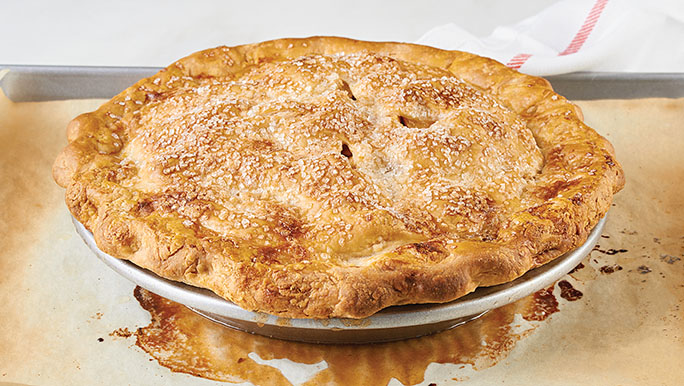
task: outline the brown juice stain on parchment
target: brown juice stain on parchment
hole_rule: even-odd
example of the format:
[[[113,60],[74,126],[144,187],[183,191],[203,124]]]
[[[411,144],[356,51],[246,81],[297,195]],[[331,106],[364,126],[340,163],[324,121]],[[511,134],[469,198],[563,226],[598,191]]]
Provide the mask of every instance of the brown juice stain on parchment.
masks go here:
[[[116,338],[128,338],[132,336],[134,334],[127,328],[118,328],[109,334],[109,336]]]
[[[583,297],[583,293],[577,289],[573,287],[571,283],[566,280],[562,280],[558,282],[558,286],[561,291],[560,296],[564,299],[570,301],[575,301],[580,299]]]
[[[622,270],[623,268],[622,266],[615,264],[611,264],[613,265],[605,265],[601,267],[600,267],[599,271],[604,274],[611,274],[618,271]]]
[[[553,286],[511,304],[491,311],[480,318],[458,327],[433,335],[396,342],[362,345],[320,345],[277,340],[233,330],[216,324],[196,314],[185,307],[138,287],[134,293],[141,306],[151,314],[151,323],[135,331],[136,344],[161,364],[173,371],[215,380],[238,382],[249,381],[256,385],[290,385],[289,381],[275,368],[257,363],[248,356],[252,351],[265,360],[286,358],[297,363],[312,364],[325,361],[328,367],[315,375],[306,385],[328,384],[351,385],[385,385],[394,377],[407,386],[422,382],[426,368],[431,363],[471,364],[476,370],[491,367],[508,354],[519,340],[533,331],[534,327],[518,333],[513,332],[515,313],[521,314],[526,321],[541,322],[558,310],[558,302],[552,293]]]

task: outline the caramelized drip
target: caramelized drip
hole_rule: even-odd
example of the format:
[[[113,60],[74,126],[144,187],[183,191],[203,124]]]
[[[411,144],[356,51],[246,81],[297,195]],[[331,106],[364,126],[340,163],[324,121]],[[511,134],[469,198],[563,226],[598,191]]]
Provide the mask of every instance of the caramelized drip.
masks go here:
[[[517,302],[491,311],[480,318],[459,327],[430,336],[389,343],[362,345],[319,345],[276,340],[226,328],[213,323],[183,306],[137,287],[134,294],[141,306],[151,314],[151,323],[135,332],[136,344],[160,363],[171,370],[214,380],[237,382],[249,381],[255,384],[290,385],[290,381],[277,369],[254,360],[255,354],[264,361],[286,358],[297,363],[312,365],[324,361],[328,367],[316,373],[305,384],[313,385],[326,383],[349,385],[387,384],[392,377],[405,384],[415,384],[423,381],[425,370],[430,363],[458,364],[469,365],[478,370],[490,367],[506,356],[519,340],[534,330],[534,326],[522,332],[515,332],[515,314],[521,314],[524,320],[540,322],[558,310],[558,302],[552,293],[553,287],[542,290]]]
[[[568,274],[572,274],[576,272],[585,267],[585,266],[581,261],[576,267],[571,270]]]
[[[558,311],[558,303],[553,293],[553,286],[546,289],[543,289],[531,295],[532,301],[527,304],[526,312],[523,313],[523,319],[530,321],[541,321],[546,319],[549,315]]]
[[[560,296],[564,299],[569,301],[573,301],[581,299],[583,297],[583,293],[573,287],[571,283],[566,280],[562,280],[558,283],[559,289],[560,287],[561,292]]]
[[[600,273],[609,274],[622,270],[623,268],[622,266],[615,264],[611,264],[613,265],[605,265],[599,268]]]

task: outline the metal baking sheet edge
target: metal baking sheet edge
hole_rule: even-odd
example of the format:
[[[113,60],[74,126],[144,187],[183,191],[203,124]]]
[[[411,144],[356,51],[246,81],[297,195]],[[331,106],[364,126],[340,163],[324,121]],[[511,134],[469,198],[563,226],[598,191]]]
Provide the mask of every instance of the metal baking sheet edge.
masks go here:
[[[4,65],[0,65],[0,83],[0,87],[9,98],[16,102],[74,99],[101,98],[110,98],[142,78],[155,74],[161,68],[151,67],[123,67]],[[627,99],[657,97],[675,98],[684,97],[684,73],[624,73],[602,72],[580,72],[546,77],[558,93],[571,100],[620,99]]]

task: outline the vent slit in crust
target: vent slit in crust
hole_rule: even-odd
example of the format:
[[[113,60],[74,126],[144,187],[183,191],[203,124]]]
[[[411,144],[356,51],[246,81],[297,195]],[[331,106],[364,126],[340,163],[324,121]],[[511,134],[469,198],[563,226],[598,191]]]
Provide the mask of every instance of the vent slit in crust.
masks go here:
[[[342,146],[341,154],[348,158],[354,157],[351,151],[346,143],[343,143]]]

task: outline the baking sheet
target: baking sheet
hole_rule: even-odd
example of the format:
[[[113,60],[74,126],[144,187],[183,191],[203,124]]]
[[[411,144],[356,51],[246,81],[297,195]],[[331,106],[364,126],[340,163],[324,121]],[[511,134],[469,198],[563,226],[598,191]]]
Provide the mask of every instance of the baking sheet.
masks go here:
[[[138,384],[159,385],[220,383],[191,375],[258,384],[440,384],[531,384],[564,385],[569,384],[678,385],[684,377],[684,236],[684,202],[679,186],[684,179],[684,129],[684,100],[650,99],[579,102],[588,123],[610,139],[627,174],[627,186],[616,197],[598,248],[584,262],[584,267],[563,279],[584,296],[561,298],[562,288],[556,284],[551,294],[537,295],[492,312],[473,323],[434,336],[389,344],[353,347],[294,344],[223,329],[183,308],[140,292],[94,257],[75,232],[63,202],[63,190],[51,182],[50,165],[65,142],[64,127],[75,114],[96,108],[101,101],[16,103],[0,98],[0,206],[0,303],[0,382],[38,385],[59,384]],[[528,312],[540,297],[552,306],[542,315]]]
[[[140,79],[152,75],[161,69],[156,67],[115,67],[4,65],[0,64],[0,72],[3,68],[7,72],[0,80],[0,86],[7,97],[16,102],[96,98],[109,98]],[[614,98],[625,99],[660,97],[676,98],[684,95],[684,75],[677,73],[600,73],[580,72],[547,77],[557,92],[573,100],[589,100]]]

